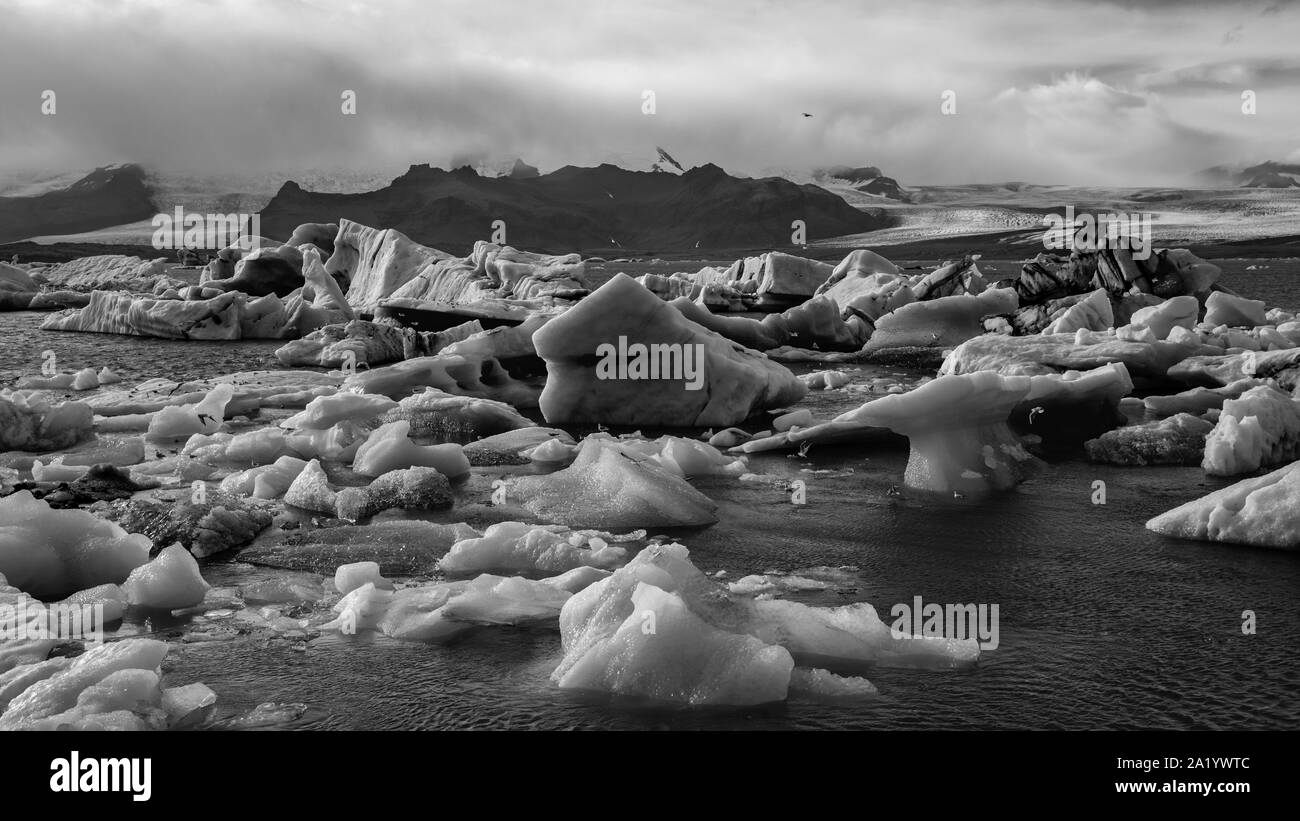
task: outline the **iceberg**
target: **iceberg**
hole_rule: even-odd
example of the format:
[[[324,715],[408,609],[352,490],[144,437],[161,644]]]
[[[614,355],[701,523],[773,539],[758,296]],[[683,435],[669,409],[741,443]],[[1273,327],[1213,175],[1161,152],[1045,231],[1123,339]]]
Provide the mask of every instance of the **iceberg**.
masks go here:
[[[1300,546],[1300,462],[1294,462],[1265,475],[1246,479],[1201,498],[1193,500],[1153,518],[1146,523],[1147,529],[1170,537],[1205,540],[1293,550]]]
[[[786,368],[757,352],[741,347],[689,320],[624,274],[618,274],[582,301],[538,330],[532,338],[538,354],[547,362],[548,378],[538,404],[549,424],[582,423],[665,426],[725,426],[741,422],[757,410],[793,405],[807,390]],[[629,361],[623,369],[608,367],[619,352],[667,351],[670,367],[656,379],[653,369],[643,373]]]

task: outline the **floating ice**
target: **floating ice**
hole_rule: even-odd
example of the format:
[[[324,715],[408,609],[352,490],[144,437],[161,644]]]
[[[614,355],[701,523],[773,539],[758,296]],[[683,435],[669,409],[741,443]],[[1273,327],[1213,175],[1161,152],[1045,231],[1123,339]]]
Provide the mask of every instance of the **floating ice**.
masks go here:
[[[618,274],[582,301],[538,330],[532,337],[539,356],[547,361],[548,377],[539,405],[550,424],[577,423],[677,426],[736,425],[759,409],[790,406],[801,398],[807,389],[785,368],[690,321],[625,274]],[[630,358],[639,351],[642,369],[629,359],[624,369],[609,368],[622,343]],[[668,352],[668,373],[658,374],[665,357],[659,357],[651,371],[648,358],[651,350]],[[601,351],[613,352],[601,360]]]
[[[1190,331],[1196,323],[1200,308],[1200,304],[1194,296],[1184,295],[1174,297],[1156,305],[1142,308],[1133,313],[1128,324],[1116,330],[1116,337],[1122,340],[1143,341],[1145,337],[1155,340],[1172,339],[1171,335],[1177,327]]]
[[[1293,550],[1300,546],[1300,462],[1295,462],[1262,476],[1245,479],[1201,498],[1191,501],[1149,520],[1145,525],[1149,530],[1172,537],[1245,544]]]
[[[415,466],[432,467],[450,479],[459,478],[469,473],[470,466],[459,444],[451,443],[438,445],[420,446],[409,439],[410,422],[404,420],[387,423],[375,430],[358,450],[352,464],[353,470],[359,474],[373,477],[389,471]]]
[[[502,522],[489,526],[482,536],[457,542],[439,562],[439,569],[450,575],[467,575],[486,572],[498,572],[554,574],[585,566],[608,569],[622,564],[626,558],[626,549],[606,543],[598,537],[587,538],[580,533],[573,533],[564,528],[529,525],[518,522]]]
[[[11,584],[31,595],[44,599],[57,598],[105,583],[120,583],[137,567],[147,561],[152,544],[148,537],[128,533],[117,525],[80,510],[55,510],[24,489],[0,500],[0,570]]]
[[[1186,413],[1180,413],[1165,419],[1140,425],[1131,425],[1110,431],[1084,443],[1089,461],[1130,466],[1158,465],[1200,465],[1205,451],[1206,436],[1214,427],[1214,423]]]
[[[144,729],[165,727],[166,715],[160,707],[162,693],[158,688],[156,671],[168,651],[165,642],[147,639],[127,639],[93,647],[71,661],[42,662],[50,675],[34,681],[11,700],[0,719],[0,730],[27,729]]]
[[[1245,391],[1239,398],[1225,400],[1217,423],[1206,439],[1202,467],[1208,474],[1223,476],[1240,475],[1300,458],[1300,403],[1271,385],[1261,385]]]
[[[296,477],[309,464],[305,460],[290,456],[281,456],[271,465],[260,466],[226,476],[220,483],[220,489],[225,492],[265,499],[274,499],[283,496]]]
[[[508,496],[544,520],[573,527],[620,529],[711,524],[716,521],[716,505],[676,473],[610,438],[592,435],[583,440],[573,465],[549,475],[520,477],[508,483]]]
[[[362,561],[339,566],[335,572],[334,581],[335,588],[342,594],[346,595],[367,584],[372,584],[379,590],[392,590],[393,586],[391,582],[381,576],[379,564],[372,561]]]
[[[398,407],[398,402],[379,394],[343,392],[315,398],[300,412],[280,423],[281,427],[295,429],[324,430],[344,421],[364,423],[376,420],[386,412]]]
[[[148,426],[147,437],[152,440],[161,440],[185,437],[198,433],[206,434],[215,432],[222,427],[227,405],[235,393],[234,387],[228,383],[215,386],[201,401],[191,405],[171,406],[160,409],[153,417]]]
[[[1266,323],[1266,307],[1263,301],[1248,299],[1220,291],[1214,291],[1206,300],[1205,323],[1211,327],[1221,325],[1253,328]]]
[[[561,611],[560,624],[565,656],[551,676],[561,687],[589,689],[695,704],[750,704],[786,698],[795,659],[809,659],[824,667],[874,662],[896,666],[958,667],[976,662],[980,651],[974,639],[896,637],[866,603],[823,609],[781,600],[757,600],[731,595],[691,564],[687,548],[676,544],[648,546],[623,568],[574,595]]]
[[[55,406],[39,394],[20,391],[0,391],[0,451],[19,450],[40,452],[67,448],[92,435],[93,413],[87,404],[80,402],[65,402]]]
[[[153,609],[173,610],[193,606],[202,601],[209,587],[200,574],[197,562],[191,553],[178,543],[164,549],[151,561],[134,569],[121,586],[130,604]]]

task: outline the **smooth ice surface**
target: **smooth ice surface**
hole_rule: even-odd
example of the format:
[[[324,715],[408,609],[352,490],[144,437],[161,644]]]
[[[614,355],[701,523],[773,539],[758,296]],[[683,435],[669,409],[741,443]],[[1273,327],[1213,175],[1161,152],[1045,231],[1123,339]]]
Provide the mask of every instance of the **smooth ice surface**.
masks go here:
[[[380,394],[342,392],[327,396],[316,397],[303,410],[280,423],[281,428],[323,430],[343,421],[364,422],[376,419],[388,411],[398,407],[398,402]]]
[[[469,473],[470,466],[459,444],[452,443],[423,446],[415,444],[409,437],[410,422],[404,420],[387,423],[375,430],[358,450],[353,461],[353,470],[361,475],[375,477],[390,471],[415,466],[432,467],[450,479],[456,479]]]
[[[193,606],[202,601],[210,586],[202,579],[196,559],[190,552],[177,543],[164,549],[150,562],[134,569],[121,586],[131,604],[147,608],[172,610]]]
[[[226,407],[234,394],[234,387],[228,383],[215,386],[200,402],[188,405],[164,407],[155,413],[148,426],[147,437],[152,440],[161,440],[185,437],[198,433],[209,434],[222,428]]]
[[[346,595],[368,583],[382,590],[390,590],[394,587],[391,582],[381,576],[378,563],[371,561],[362,561],[339,566],[335,572],[334,581],[335,588],[342,594]]]
[[[152,544],[147,536],[128,533],[119,526],[81,510],[56,510],[24,489],[0,500],[0,570],[11,585],[39,598],[58,598],[101,584],[123,582],[134,569],[147,561]]]

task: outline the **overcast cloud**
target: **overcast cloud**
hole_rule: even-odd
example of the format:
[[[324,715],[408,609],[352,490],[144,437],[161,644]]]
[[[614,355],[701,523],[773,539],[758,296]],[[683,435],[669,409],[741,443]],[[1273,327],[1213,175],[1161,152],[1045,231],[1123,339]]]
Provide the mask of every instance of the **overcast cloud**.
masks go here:
[[[650,158],[659,144],[687,166],[710,162],[743,174],[835,164],[876,165],[906,184],[1021,180],[1095,185],[1177,183],[1207,165],[1300,157],[1300,8],[1265,3],[969,2],[774,2],[671,0],[637,3],[566,0],[542,2],[211,0],[207,2],[0,2],[0,173],[87,168],[121,160],[195,174],[347,167],[362,170],[400,170],[412,163],[521,157],[545,170],[627,156]],[[357,92],[357,115],[344,117],[339,106],[344,88]],[[41,92],[57,93],[57,114],[41,115]],[[1240,113],[1245,88],[1257,94],[1257,115]],[[956,91],[957,114],[941,114],[941,93]],[[656,114],[641,114],[643,89],[656,92]]]

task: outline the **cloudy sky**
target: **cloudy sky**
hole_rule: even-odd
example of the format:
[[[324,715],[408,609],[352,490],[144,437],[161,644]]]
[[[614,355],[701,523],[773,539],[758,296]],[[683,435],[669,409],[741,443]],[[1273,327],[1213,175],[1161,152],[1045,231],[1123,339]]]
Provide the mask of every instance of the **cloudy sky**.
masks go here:
[[[834,164],[876,165],[906,184],[1019,180],[1097,185],[1175,183],[1212,164],[1300,158],[1300,7],[1268,2],[1045,2],[1041,0],[912,0],[908,2],[705,0],[584,0],[331,2],[327,0],[126,0],[119,2],[0,0],[0,176],[135,161],[171,172],[203,174],[341,168],[400,171],[410,164],[523,157],[544,171],[622,157],[649,162],[658,144],[688,166],[711,162],[745,175]],[[356,92],[356,116],[340,111],[345,88]],[[1256,92],[1257,114],[1242,114],[1242,91]],[[56,114],[41,114],[41,94],[55,91]],[[955,91],[956,114],[941,113],[942,93]],[[642,114],[644,90],[655,91],[655,114]]]

